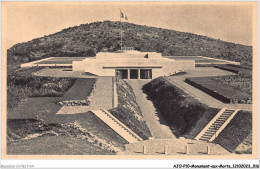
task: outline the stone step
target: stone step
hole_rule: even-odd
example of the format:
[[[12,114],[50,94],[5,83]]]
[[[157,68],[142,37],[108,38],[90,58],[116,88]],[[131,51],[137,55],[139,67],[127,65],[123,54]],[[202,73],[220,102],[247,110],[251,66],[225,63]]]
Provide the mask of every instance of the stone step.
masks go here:
[[[217,120],[213,123],[216,124],[222,124],[227,120]]]
[[[230,115],[222,115],[218,118],[226,118],[230,117]]]
[[[201,137],[210,137],[215,134],[213,133],[203,133],[205,134]]]
[[[201,138],[198,140],[205,141],[209,141],[209,139],[207,138]]]
[[[232,113],[228,114],[223,114],[219,117],[229,117]]]
[[[217,127],[216,129],[214,125],[213,125],[207,130],[213,130],[217,131]]]
[[[213,131],[207,131],[202,135],[207,134],[215,134],[217,130]]]
[[[211,137],[201,137],[200,140],[207,141],[209,141]]]
[[[219,117],[218,120],[225,120],[229,118],[230,116],[226,117]]]

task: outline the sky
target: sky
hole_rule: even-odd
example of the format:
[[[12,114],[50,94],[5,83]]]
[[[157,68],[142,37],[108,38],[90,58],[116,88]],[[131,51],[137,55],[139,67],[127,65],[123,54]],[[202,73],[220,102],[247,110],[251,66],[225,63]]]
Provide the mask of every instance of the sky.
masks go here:
[[[253,9],[252,5],[245,3],[226,4],[212,3],[201,4],[194,2],[190,3],[156,2],[72,2],[13,2],[4,2],[6,6],[7,22],[6,21],[7,31],[7,46],[8,48],[17,43],[24,42],[40,37],[58,32],[65,28],[93,22],[109,20],[114,21],[119,21],[120,17],[120,9],[126,14],[130,23],[157,27],[175,30],[183,32],[189,32],[231,42],[248,45],[252,45],[252,14]]]

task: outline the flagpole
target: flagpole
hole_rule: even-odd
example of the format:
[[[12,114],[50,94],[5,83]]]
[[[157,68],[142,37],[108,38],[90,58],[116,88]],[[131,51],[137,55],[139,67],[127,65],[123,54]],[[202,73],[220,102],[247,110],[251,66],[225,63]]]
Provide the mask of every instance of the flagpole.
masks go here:
[[[122,49],[122,26],[121,17],[122,13],[120,9],[120,28],[121,42],[121,51]]]

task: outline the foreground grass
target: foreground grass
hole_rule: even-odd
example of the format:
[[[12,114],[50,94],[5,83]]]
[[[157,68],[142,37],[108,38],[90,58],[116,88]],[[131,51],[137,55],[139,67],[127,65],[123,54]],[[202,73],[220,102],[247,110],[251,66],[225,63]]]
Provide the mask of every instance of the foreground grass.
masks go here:
[[[119,149],[113,145],[106,141],[98,137],[91,132],[82,127],[78,122],[64,124],[52,123],[45,123],[42,121],[31,119],[9,119],[7,122],[7,153],[10,154],[74,154],[115,154]]]
[[[13,142],[7,145],[7,154],[12,155],[113,155],[116,153],[96,147],[91,144],[86,140],[79,139],[75,138],[69,138],[65,136],[56,136],[46,135],[44,136],[27,140],[22,140],[15,142]]]
[[[118,102],[119,104],[117,108],[110,110],[111,113],[116,117],[123,123],[132,130],[139,136],[145,140],[152,136],[151,135],[149,128],[148,128],[144,119],[141,111],[136,101],[136,98],[134,93],[131,87],[128,83],[121,79],[117,79],[117,84]]]

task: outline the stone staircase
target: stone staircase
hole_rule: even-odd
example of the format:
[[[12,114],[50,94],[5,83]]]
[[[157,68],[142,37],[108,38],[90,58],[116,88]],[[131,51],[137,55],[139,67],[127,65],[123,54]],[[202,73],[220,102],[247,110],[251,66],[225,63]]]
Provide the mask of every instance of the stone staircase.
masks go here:
[[[223,108],[219,111],[219,112],[206,126],[196,137],[196,138],[194,139],[208,142],[212,142],[219,134],[227,125],[233,118],[239,110],[239,109],[234,110]]]
[[[108,111],[104,109],[101,109],[96,111],[91,111],[98,117],[111,128],[123,138],[130,143],[134,143],[140,141],[142,141],[142,138],[141,138],[130,129],[121,122],[109,112]]]

